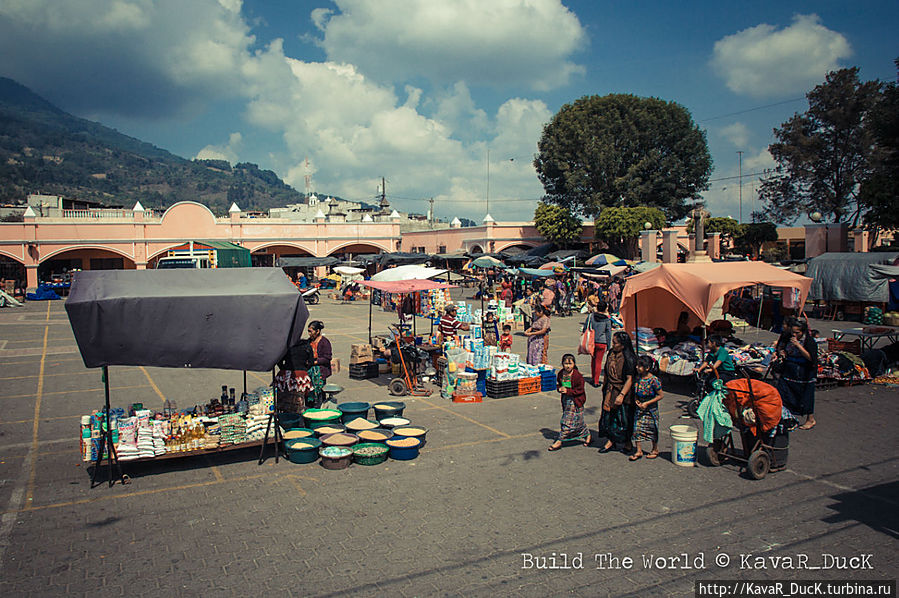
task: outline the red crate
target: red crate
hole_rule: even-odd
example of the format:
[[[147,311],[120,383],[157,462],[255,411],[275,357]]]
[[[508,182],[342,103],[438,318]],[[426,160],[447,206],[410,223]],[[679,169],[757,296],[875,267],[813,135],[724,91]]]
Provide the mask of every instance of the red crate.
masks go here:
[[[482,394],[477,392],[473,394],[465,394],[453,393],[453,403],[478,403],[482,402]]]
[[[519,379],[518,394],[521,395],[540,392],[541,388],[541,379],[538,375],[538,377]]]

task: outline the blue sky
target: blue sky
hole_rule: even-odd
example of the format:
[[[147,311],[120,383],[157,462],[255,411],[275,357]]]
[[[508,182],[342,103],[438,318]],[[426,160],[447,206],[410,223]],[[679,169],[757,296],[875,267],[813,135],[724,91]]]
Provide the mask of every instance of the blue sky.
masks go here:
[[[4,0],[0,5],[0,74],[21,82],[73,114],[95,120],[188,158],[204,157],[253,162],[273,170],[301,191],[309,174],[315,191],[370,201],[383,175],[394,204],[403,210],[425,212],[428,198],[435,197],[437,216],[483,218],[489,185],[490,212],[498,220],[529,220],[542,191],[531,164],[543,126],[564,103],[589,94],[629,93],[675,101],[686,107],[706,133],[715,167],[705,199],[715,216],[739,216],[738,151],[743,151],[743,219],[757,208],[758,173],[774,166],[766,150],[774,128],[805,107],[804,95],[832,69],[858,65],[863,79],[894,80],[899,2],[621,2],[534,0],[245,0],[78,0]]]

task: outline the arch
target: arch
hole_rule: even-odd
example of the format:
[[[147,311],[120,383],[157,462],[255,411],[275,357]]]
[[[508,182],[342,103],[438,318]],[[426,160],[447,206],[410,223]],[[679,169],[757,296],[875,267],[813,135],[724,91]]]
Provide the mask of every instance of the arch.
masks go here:
[[[301,250],[310,256],[315,256],[315,252],[312,250],[300,244],[287,241],[275,241],[273,242],[263,243],[251,249],[250,248],[251,253],[256,254],[261,252],[268,253],[261,251],[274,247],[284,247]],[[252,244],[251,240],[243,240],[243,246],[249,249]]]
[[[499,252],[512,248],[520,248],[523,252],[538,246],[536,243],[525,241],[512,241],[505,245],[500,245],[497,250]]]
[[[475,245],[470,246],[468,250],[471,253],[484,253],[483,249],[479,244],[475,244]]]
[[[328,256],[340,253],[351,253],[355,254],[374,253],[388,252],[392,251],[388,248],[373,242],[346,242],[329,251]],[[368,251],[360,250],[359,249],[371,248],[375,251]],[[353,248],[353,251],[345,251],[349,248]]]
[[[122,251],[108,246],[84,244],[85,245],[72,245],[61,248],[41,257],[38,263],[42,263],[52,258],[56,258],[60,255],[69,252],[85,250],[96,250],[109,252],[125,258],[133,263],[135,262],[135,258],[132,256]]]
[[[192,211],[196,208],[202,208],[208,215],[214,225],[216,222],[216,217],[207,206],[201,203],[187,200],[178,202],[167,208],[160,219],[160,223],[164,224],[167,217],[171,213],[179,211],[184,211],[186,206],[190,206]]]
[[[4,250],[0,249],[0,257],[6,257],[13,261],[23,265],[24,267],[24,259],[21,257],[8,252]]]
[[[148,263],[155,259],[159,258],[163,254],[168,251],[174,248],[184,244],[184,242],[177,242],[169,246],[159,250],[147,256],[147,261]]]

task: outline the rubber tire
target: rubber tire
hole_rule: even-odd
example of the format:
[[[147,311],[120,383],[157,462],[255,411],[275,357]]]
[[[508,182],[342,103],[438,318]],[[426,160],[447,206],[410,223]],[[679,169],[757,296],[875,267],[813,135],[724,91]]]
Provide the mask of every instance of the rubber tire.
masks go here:
[[[403,378],[396,378],[391,380],[388,387],[389,393],[394,396],[405,396],[408,392],[408,388]]]
[[[702,402],[698,399],[691,399],[687,404],[687,412],[690,416],[690,417],[695,419],[699,419],[698,410],[699,403]]]
[[[706,445],[706,458],[710,466],[717,467],[721,465],[721,460],[718,452],[717,452],[712,444]]]
[[[765,452],[760,450],[757,450],[750,455],[747,465],[747,470],[750,476],[756,480],[760,480],[764,478],[770,470],[771,463],[769,455]]]
[[[310,305],[314,305],[319,303],[319,298],[317,295],[313,295],[307,300],[305,302]]]

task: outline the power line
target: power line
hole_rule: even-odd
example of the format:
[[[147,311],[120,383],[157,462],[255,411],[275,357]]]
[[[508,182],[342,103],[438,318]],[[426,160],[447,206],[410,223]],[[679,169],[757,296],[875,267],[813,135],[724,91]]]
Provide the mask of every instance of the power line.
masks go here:
[[[806,100],[806,97],[803,97],[786,100],[770,104],[750,108],[726,114],[711,117],[699,120],[696,122],[706,122],[725,118],[759,110],[765,109],[782,105]]]

